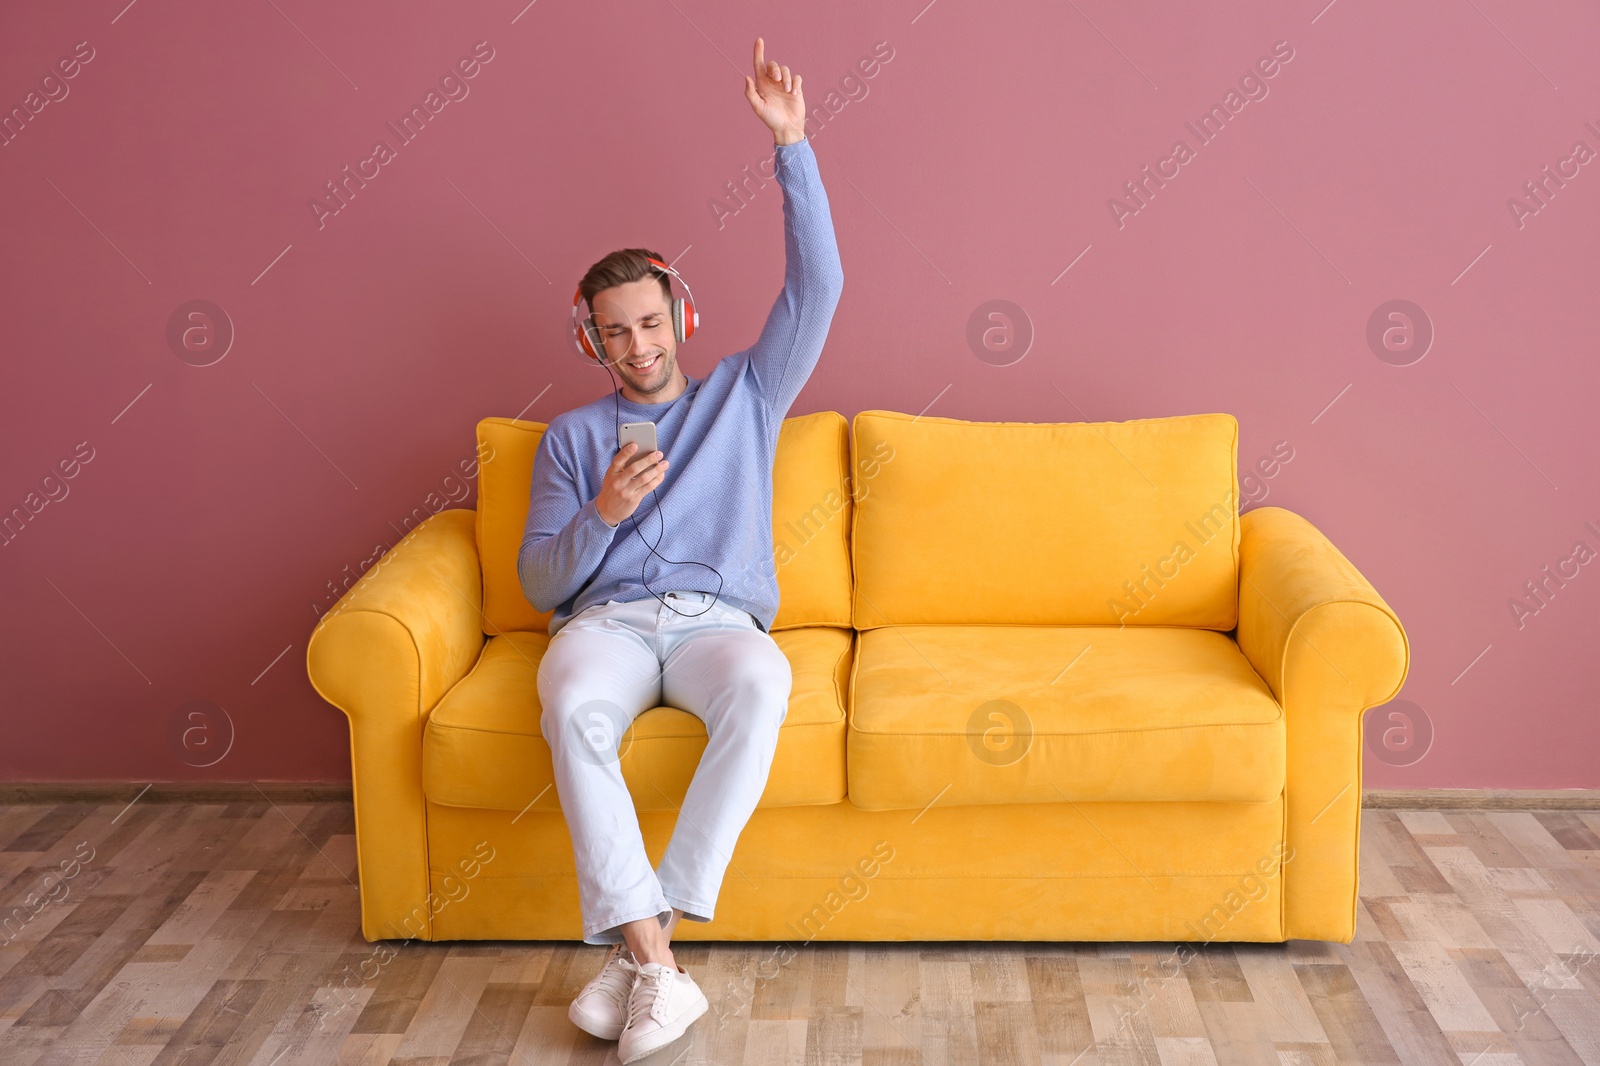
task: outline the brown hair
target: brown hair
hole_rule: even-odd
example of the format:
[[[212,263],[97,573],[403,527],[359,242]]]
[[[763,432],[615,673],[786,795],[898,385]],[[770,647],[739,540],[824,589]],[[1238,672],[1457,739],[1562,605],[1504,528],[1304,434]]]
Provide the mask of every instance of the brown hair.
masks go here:
[[[612,252],[591,266],[580,282],[579,291],[592,313],[594,297],[600,292],[610,288],[633,282],[653,275],[658,278],[664,295],[669,305],[672,299],[669,275],[647,261],[652,258],[665,263],[660,253],[646,248],[626,248]]]

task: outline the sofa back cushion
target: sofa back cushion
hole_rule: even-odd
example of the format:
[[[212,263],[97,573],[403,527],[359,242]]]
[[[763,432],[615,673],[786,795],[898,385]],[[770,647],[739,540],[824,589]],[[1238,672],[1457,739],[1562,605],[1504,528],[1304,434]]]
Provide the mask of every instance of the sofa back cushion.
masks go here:
[[[846,468],[848,459],[847,422],[837,411],[787,418],[781,426],[774,464],[774,556],[781,602],[772,630],[814,625],[850,626],[851,618],[848,540],[851,505]],[[547,424],[494,416],[480,421],[477,428],[480,460],[477,535],[483,575],[484,632],[546,631],[551,612],[537,612],[522,593],[516,565],[528,511],[534,455]]]
[[[866,410],[855,417],[850,442],[858,480],[852,541],[855,582],[854,625],[858,629],[907,624],[1087,625],[1165,625],[1227,630],[1236,626],[1240,531],[1237,510],[1237,421],[1228,413],[1097,423],[978,422]]]

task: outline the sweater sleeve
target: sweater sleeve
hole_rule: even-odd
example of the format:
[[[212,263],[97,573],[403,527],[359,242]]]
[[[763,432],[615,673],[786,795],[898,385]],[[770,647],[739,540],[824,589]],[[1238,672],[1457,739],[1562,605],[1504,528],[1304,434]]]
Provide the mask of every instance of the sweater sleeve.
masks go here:
[[[784,284],[749,355],[751,370],[775,424],[780,421],[797,397],[820,358],[831,320],[842,291],[843,274],[829,206],[809,137],[792,144],[775,146],[777,180],[782,188],[786,262]]]
[[[573,598],[598,571],[617,527],[609,526],[599,514],[594,500],[585,500],[558,435],[546,430],[536,451],[532,475],[530,504],[518,558],[518,577],[525,596],[537,611],[550,611]]]

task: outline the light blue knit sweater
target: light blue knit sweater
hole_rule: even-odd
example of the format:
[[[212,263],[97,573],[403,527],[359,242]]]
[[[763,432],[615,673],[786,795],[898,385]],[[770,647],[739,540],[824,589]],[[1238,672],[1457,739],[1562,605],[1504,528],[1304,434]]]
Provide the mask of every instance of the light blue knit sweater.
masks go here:
[[[782,187],[786,261],[784,285],[754,346],[721,358],[706,378],[688,377],[685,391],[667,404],[639,404],[611,394],[552,418],[535,455],[528,515],[517,564],[525,597],[539,611],[555,609],[548,628],[552,636],[575,614],[596,603],[653,598],[640,580],[641,570],[656,595],[671,590],[717,591],[717,570],[722,574],[721,600],[752,614],[769,630],[780,603],[774,562],[772,469],[781,422],[819,359],[844,280],[827,199],[808,138],[792,144],[775,146],[777,183]],[[594,503],[616,449],[619,398],[621,421],[655,421],[659,448],[670,462],[662,484],[616,527],[605,524]],[[696,614],[705,607],[689,600],[679,609]]]

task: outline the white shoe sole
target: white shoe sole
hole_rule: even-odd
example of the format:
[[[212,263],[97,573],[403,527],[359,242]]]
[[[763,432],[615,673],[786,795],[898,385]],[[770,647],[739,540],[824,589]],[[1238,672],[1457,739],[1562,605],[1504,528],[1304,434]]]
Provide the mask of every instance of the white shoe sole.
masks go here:
[[[634,1062],[666,1047],[681,1037],[693,1023],[708,1011],[708,1001],[702,992],[698,998],[698,1002],[691,1006],[677,1022],[671,1026],[656,1031],[647,1038],[648,1042],[631,1046],[627,1055],[623,1057],[619,1046],[619,1061],[624,1064]]]
[[[568,1014],[569,1020],[580,1029],[600,1039],[614,1041],[618,1040],[625,1025],[621,1022],[606,1023],[601,1019],[585,1011],[576,1000],[570,1005]]]

